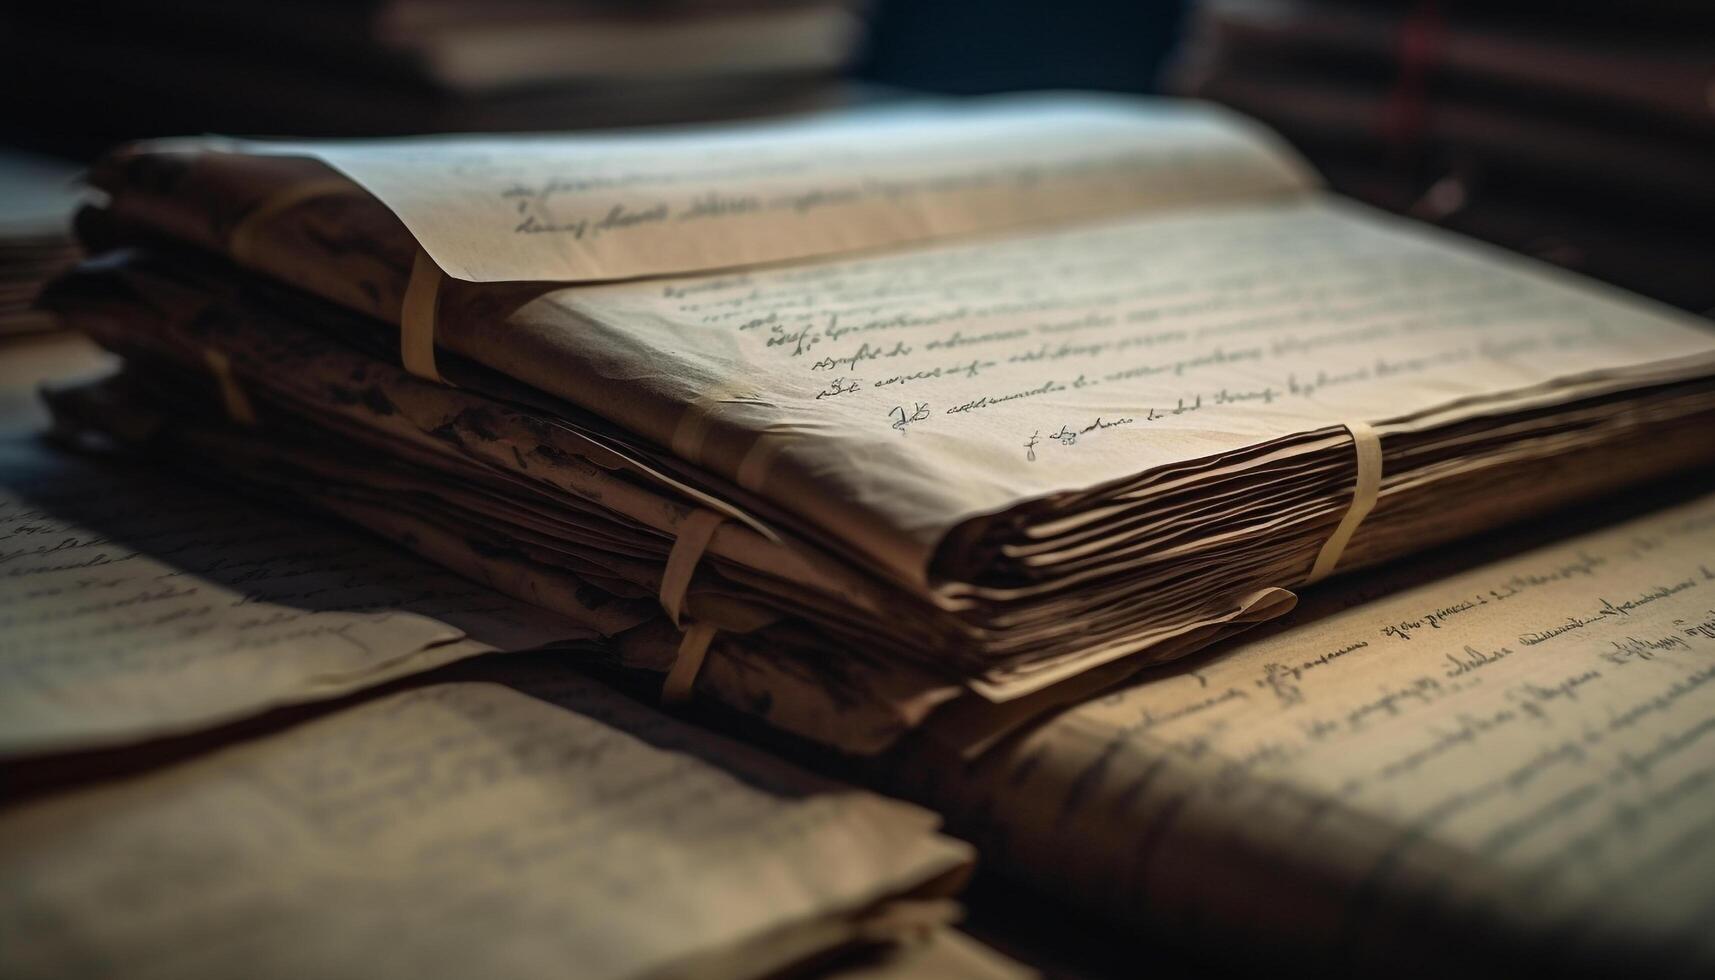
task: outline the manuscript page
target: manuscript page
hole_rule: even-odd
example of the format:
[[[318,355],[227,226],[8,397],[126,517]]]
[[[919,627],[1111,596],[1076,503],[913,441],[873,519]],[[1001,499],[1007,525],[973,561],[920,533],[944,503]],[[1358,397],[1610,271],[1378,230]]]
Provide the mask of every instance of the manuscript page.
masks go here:
[[[507,598],[402,553],[322,525],[133,468],[76,459],[24,441],[0,442],[0,755],[71,748],[174,733],[219,723],[285,703],[331,697],[498,648],[525,648],[597,635],[565,618]]]
[[[689,272],[865,250],[942,237],[998,231],[1030,223],[1097,217],[1140,208],[1301,190],[1315,181],[1284,145],[1252,123],[1211,105],[1084,96],[1025,96],[976,101],[877,108],[787,121],[608,134],[509,138],[426,138],[317,143],[240,143],[245,152],[315,157],[345,173],[394,211],[440,268],[454,278],[476,281],[584,281]]]
[[[921,580],[931,549],[959,522],[1053,493],[1102,486],[1165,465],[1209,457],[1351,421],[1405,424],[1416,414],[1443,408],[1442,421],[1610,384],[1678,358],[1685,373],[1709,372],[1715,333],[1696,320],[1517,258],[1329,198],[1309,197],[1173,211],[977,243],[704,277],[561,289],[466,337],[448,337],[525,381],[562,393],[840,534],[873,527],[856,542],[903,576]]]
[[[492,683],[447,683],[397,694],[165,771],[21,807],[0,815],[0,934],[20,938],[0,945],[0,971],[11,977],[66,976],[120,967],[128,976],[563,977],[761,976],[853,936],[874,903],[958,871],[969,861],[969,848],[934,834],[935,817],[923,810],[813,778],[753,751],[685,726],[550,664],[530,695]]]
[[[1311,594],[1298,611],[1222,652],[1074,709],[986,762],[963,788],[942,793],[953,812],[982,815],[976,840],[1001,842],[990,859],[1095,905],[1198,942],[1242,936],[1259,950],[1314,947],[1381,970],[1407,947],[1431,954],[1451,933],[1468,956],[1498,949],[1572,958],[1661,954],[1694,975],[1715,961],[1715,498],[1708,498],[1438,579],[1403,570]],[[1625,963],[1647,974],[1650,960]]]

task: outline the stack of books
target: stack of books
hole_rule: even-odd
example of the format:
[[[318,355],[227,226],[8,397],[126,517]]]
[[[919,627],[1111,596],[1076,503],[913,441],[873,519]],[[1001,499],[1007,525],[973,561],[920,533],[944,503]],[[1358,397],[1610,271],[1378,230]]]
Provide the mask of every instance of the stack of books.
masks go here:
[[[1311,157],[1338,189],[1362,199],[1473,234],[1697,311],[1715,308],[1715,287],[1704,272],[1715,259],[1705,230],[1715,218],[1714,151],[1715,17],[1702,5],[1662,1],[1629,5],[1622,17],[1609,10],[1556,10],[1551,23],[1543,23],[1540,4],[1359,3],[1354,0],[1210,0],[1200,5],[1199,25],[1176,76],[1181,91],[1227,104],[1267,121]]]
[[[943,813],[1000,871],[1108,917],[1196,943],[1326,965],[1558,963],[1662,953],[1709,964],[1708,697],[1709,499],[1532,552],[1493,536],[1501,526],[1715,462],[1715,335],[1706,321],[1536,262],[1340,199],[1274,134],[1217,106],[1163,100],[1045,96],[906,105],[765,124],[577,136],[282,142],[187,138],[115,150],[90,175],[104,196],[78,218],[92,260],[49,290],[45,303],[124,360],[115,377],[52,395],[63,437],[130,450],[255,494],[328,512],[556,617],[567,661],[615,666],[659,697],[848,763]],[[1473,539],[1486,548],[1405,567],[1406,581],[1351,573]]]

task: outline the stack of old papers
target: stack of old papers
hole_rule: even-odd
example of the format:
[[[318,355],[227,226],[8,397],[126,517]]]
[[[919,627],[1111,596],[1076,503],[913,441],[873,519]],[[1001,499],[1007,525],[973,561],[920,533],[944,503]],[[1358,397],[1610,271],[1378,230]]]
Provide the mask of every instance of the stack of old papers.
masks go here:
[[[93,245],[110,253],[56,289],[50,303],[128,361],[123,383],[62,398],[63,416],[237,482],[325,507],[502,590],[564,612],[614,641],[628,662],[666,672],[668,696],[700,695],[849,751],[876,751],[931,719],[978,740],[1039,710],[1291,608],[1297,587],[1715,456],[1715,338],[1701,322],[1509,255],[1336,200],[1266,131],[1196,103],[1040,98],[888,110],[764,126],[611,136],[287,144],[202,140],[141,145],[111,155],[92,177],[110,200],[82,223]]]
[[[1622,18],[1603,8],[1567,7],[1544,19],[1537,4],[1511,0],[1480,5],[1382,4],[1334,0],[1204,0],[1176,82],[1184,92],[1219,101],[1267,121],[1311,157],[1340,191],[1512,247],[1698,311],[1715,308],[1715,285],[1705,271],[1715,259],[1706,229],[1715,218],[1715,188],[1706,176],[1715,166],[1715,47],[1709,43],[1715,20],[1705,5],[1668,2],[1631,3]]]
[[[847,0],[659,0],[647,4],[569,3],[558,0],[366,0],[336,3],[298,0],[252,9],[206,0],[167,0],[144,7],[107,0],[74,0],[63,4],[13,4],[0,43],[0,99],[16,123],[59,139],[128,138],[155,133],[217,131],[327,135],[570,128],[708,119],[795,110],[828,101],[863,36],[859,6]],[[74,136],[64,124],[79,119]]]
[[[1118,924],[1138,957],[1170,950],[1244,964],[1243,976],[1273,976],[1288,962],[1296,975],[1378,977],[1706,977],[1715,971],[1715,471],[1466,544],[1322,588],[1281,621],[1070,709],[972,763],[931,750],[890,764],[898,789],[935,804],[990,862],[1089,916]]]
[[[950,898],[969,873],[971,849],[939,834],[933,813],[820,778],[677,721],[565,668],[566,647],[596,635],[587,625],[505,597],[350,532],[208,491],[171,474],[54,454],[25,441],[0,442],[0,773],[6,788],[0,831],[0,968],[7,977],[136,976],[561,977],[768,977],[792,970],[861,966],[875,976],[1018,976],[1018,968],[942,927],[958,912]],[[499,650],[545,646],[558,651],[472,663],[422,679],[409,676]]]

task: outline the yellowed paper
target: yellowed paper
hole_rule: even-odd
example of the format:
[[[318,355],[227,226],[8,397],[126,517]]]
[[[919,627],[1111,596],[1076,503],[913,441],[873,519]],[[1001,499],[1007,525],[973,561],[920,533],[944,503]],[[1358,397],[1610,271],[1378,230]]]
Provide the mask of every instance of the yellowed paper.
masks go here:
[[[1653,362],[1692,358],[1707,372],[1715,334],[1698,320],[1330,198],[1204,207],[977,243],[719,276],[562,289],[519,311],[503,344],[488,336],[485,357],[514,375],[549,390],[564,389],[553,353],[572,342],[593,369],[570,395],[699,464],[792,507],[834,534],[873,527],[852,541],[901,576],[921,581],[933,550],[956,523],[1046,495],[1095,488],[1164,466],[1358,421],[1395,428],[1432,409],[1475,415],[1617,382]]]
[[[394,695],[171,769],[0,814],[0,970],[14,978],[122,974],[133,977],[722,977],[763,976],[863,934],[890,897],[929,887],[966,866],[969,848],[935,834],[927,811],[821,781],[707,733],[699,733],[551,665],[529,695],[487,682],[445,684]]]
[[[64,749],[176,733],[225,721],[285,703],[330,697],[494,649],[519,649],[596,635],[570,619],[504,597],[409,556],[326,526],[132,468],[72,458],[26,442],[0,443],[0,754]]]
[[[1178,650],[1278,604],[1255,599],[1299,585],[1338,549],[1340,569],[1401,554],[1708,456],[1695,424],[1706,416],[1715,338],[1694,321],[1522,261],[1318,196],[1301,181],[1249,183],[1218,167],[1166,165],[1138,176],[1152,203],[1114,196],[1106,210],[959,242],[901,239],[897,246],[724,271],[606,283],[442,284],[434,314],[437,345],[512,378],[581,409],[561,412],[667,487],[696,482],[792,540],[816,540],[840,561],[884,580],[896,599],[880,618],[871,601],[810,606],[818,627],[897,656],[953,666],[982,699],[1018,699],[1127,656]],[[410,238],[367,197],[273,223],[266,197],[289,201],[318,166],[311,161],[207,154],[193,164],[280,250],[235,249],[190,181],[149,225],[180,212],[204,243],[330,299],[371,292],[356,308],[394,318]],[[614,179],[596,154],[580,194],[697,176],[722,137],[767,153],[800,152],[839,127],[907,147],[910,127],[869,117],[779,131],[647,137],[630,147],[649,166]],[[501,160],[457,162],[465,141],[335,148],[383,162],[402,185],[440,189],[405,207],[401,193],[367,182],[402,215],[432,213],[452,191],[478,193]],[[1055,101],[972,105],[966,121],[1009,136],[1041,164],[1067,148],[1035,127],[1093,119],[1079,104]],[[959,124],[922,131],[942,151],[889,159],[918,178],[946,165],[979,177],[993,161]],[[1132,120],[1199,119],[1239,147],[1232,160],[1279,159],[1263,140],[1197,109],[1106,103]],[[362,252],[391,259],[358,275],[319,239],[348,210],[376,237]],[[1356,454],[1348,431],[1366,426],[1381,434],[1358,484],[1376,487],[1373,513],[1346,487]],[[739,568],[730,581],[795,615],[798,595]],[[631,595],[649,576],[639,562],[582,571]],[[1002,194],[1025,204],[1062,201],[1056,180]],[[495,227],[462,219],[459,227],[419,237],[470,243]],[[473,525],[535,531],[479,500]],[[1593,465],[1646,431],[1628,471]],[[1213,197],[1179,193],[1182,176],[1216,174]],[[868,217],[839,227],[866,228],[894,211],[854,202]],[[1329,549],[1343,515],[1354,515],[1348,547]],[[130,211],[147,216],[151,192],[139,189]],[[472,388],[499,391],[473,372]]]
[[[924,792],[951,798],[1006,850],[992,858],[1105,914],[1142,921],[1193,943],[1243,941],[1257,956],[1311,948],[1365,971],[1384,971],[1405,949],[1426,957],[1516,955],[1703,975],[1715,961],[1715,624],[1715,496],[1426,583],[1408,572],[1331,587],[1279,624],[1208,659],[1076,708],[993,758],[961,790],[925,771]]]
[[[392,209],[446,274],[470,281],[584,281],[688,272],[872,249],[935,238],[1007,229],[1028,223],[1089,218],[1145,207],[1286,192],[1309,186],[1312,179],[1282,143],[1241,119],[1211,105],[1081,96],[1038,96],[862,110],[782,122],[602,135],[352,141],[348,143],[240,143],[244,152],[315,157],[342,171]]]

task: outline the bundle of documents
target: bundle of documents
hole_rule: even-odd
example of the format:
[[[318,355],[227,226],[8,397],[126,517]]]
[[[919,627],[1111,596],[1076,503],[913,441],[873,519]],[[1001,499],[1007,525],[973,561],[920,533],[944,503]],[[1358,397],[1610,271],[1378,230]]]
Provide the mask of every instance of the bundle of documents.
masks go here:
[[[4,100],[15,123],[49,134],[66,134],[64,119],[79,119],[78,133],[123,138],[160,133],[217,131],[332,135],[528,129],[551,130],[695,120],[790,111],[829,101],[862,36],[861,10],[848,0],[674,0],[639,5],[539,0],[369,0],[353,3],[299,0],[252,9],[209,0],[175,0],[143,6],[111,0],[72,0],[66,3],[17,5],[0,39],[0,77],[8,82]]]
[[[970,850],[934,834],[924,812],[821,780],[662,715],[567,669],[587,628],[448,575],[375,542],[133,465],[84,461],[18,442],[0,444],[1,672],[0,931],[6,976],[83,976],[117,961],[143,975],[352,976],[613,976],[760,976],[844,944],[929,932],[929,940],[886,944],[882,961],[835,976],[1020,977],[1020,971],[940,923]],[[1118,923],[1112,961],[1232,958],[1272,976],[1281,961],[1358,976],[1706,976],[1711,971],[1715,699],[1715,567],[1715,471],[1665,493],[1659,488],[1325,588],[1276,625],[1070,710],[971,763],[927,741],[877,763],[896,791],[935,805],[995,869],[1097,919]],[[220,725],[276,705],[333,698],[385,682],[388,691],[247,726]],[[557,646],[525,658],[496,656],[495,647]],[[463,664],[411,683],[400,678],[456,659]],[[213,727],[212,737],[148,740]]]
[[[1132,963],[1176,949],[1200,963],[1237,960],[1248,976],[1296,975],[1370,977],[1709,977],[1715,964],[1715,472],[1629,494],[1603,506],[1439,552],[1318,591],[1282,621],[1061,714],[971,765],[930,752],[894,764],[895,790],[934,804],[990,865],[1124,931]]]
[[[1623,17],[1601,8],[1560,10],[1546,23],[1533,3],[1512,2],[1452,6],[1430,2],[1380,4],[1335,0],[1206,0],[1176,84],[1183,92],[1225,103],[1273,125],[1313,159],[1338,190],[1512,247],[1694,310],[1715,309],[1715,288],[1705,271],[1715,259],[1706,229],[1715,218],[1715,190],[1707,176],[1715,168],[1714,19],[1704,4],[1652,3],[1629,5]]]
[[[1715,458],[1715,335],[1700,321],[1517,257],[1333,198],[1276,138],[1239,117],[1195,103],[1044,97],[885,109],[788,123],[604,136],[293,143],[194,140],[139,145],[111,155],[92,175],[109,200],[80,223],[101,258],[54,290],[50,304],[128,362],[120,382],[61,399],[65,418],[250,487],[318,505],[610,639],[626,663],[665,672],[668,698],[701,697],[850,752],[879,752],[918,726],[975,746],[1042,711],[1290,609],[1299,586]]]
[[[0,935],[0,972],[9,977],[133,976],[757,978],[784,975],[1020,977],[1020,969],[944,926],[958,913],[950,898],[969,874],[971,848],[938,833],[933,813],[821,778],[673,719],[565,667],[566,647],[592,635],[578,624],[471,583],[351,532],[219,494],[168,473],[52,453],[29,441],[0,441],[0,678]],[[545,646],[553,652],[486,660],[406,684],[401,678],[478,655]],[[390,681],[389,691],[257,717],[270,708],[336,699]]]
[[[567,670],[568,649],[525,658],[493,656],[494,646],[565,645],[589,632],[356,536],[134,466],[91,462],[0,443],[1,606],[11,628],[0,647],[7,793],[0,819],[0,922],[7,976],[64,976],[122,960],[136,973],[363,976],[562,976],[757,975],[828,938],[909,933],[939,915],[968,850],[929,833],[924,813],[826,782],[669,719]],[[970,764],[924,743],[880,763],[895,790],[936,805],[996,869],[1096,918],[1120,923],[1114,962],[1227,956],[1277,973],[1280,960],[1356,975],[1706,976],[1711,966],[1713,698],[1715,472],[1671,492],[1655,489],[1324,589],[1277,625],[1073,709]],[[393,681],[393,690],[258,733],[228,729],[143,768],[112,747]],[[1019,976],[958,933],[938,930],[854,976]],[[398,691],[400,676],[476,655],[461,667]],[[108,746],[98,765],[54,752]]]

